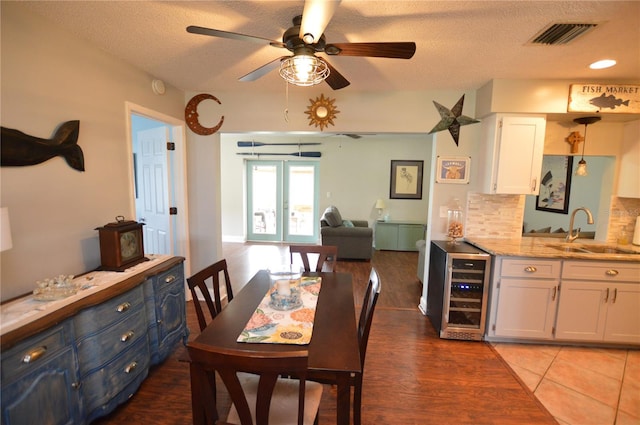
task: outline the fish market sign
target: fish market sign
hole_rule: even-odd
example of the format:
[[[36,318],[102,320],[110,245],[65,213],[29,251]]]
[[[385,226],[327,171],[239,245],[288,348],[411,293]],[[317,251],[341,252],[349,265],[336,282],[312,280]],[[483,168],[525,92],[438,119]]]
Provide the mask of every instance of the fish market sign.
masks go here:
[[[570,88],[568,107],[568,112],[610,113],[640,113],[640,85],[592,84],[572,84]]]

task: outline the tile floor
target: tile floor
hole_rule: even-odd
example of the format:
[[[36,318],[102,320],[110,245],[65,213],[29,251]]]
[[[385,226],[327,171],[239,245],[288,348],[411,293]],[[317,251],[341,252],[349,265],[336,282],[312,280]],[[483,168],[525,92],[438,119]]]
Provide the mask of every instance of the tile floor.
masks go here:
[[[633,350],[502,343],[493,343],[496,350],[561,425],[640,425],[640,351]]]

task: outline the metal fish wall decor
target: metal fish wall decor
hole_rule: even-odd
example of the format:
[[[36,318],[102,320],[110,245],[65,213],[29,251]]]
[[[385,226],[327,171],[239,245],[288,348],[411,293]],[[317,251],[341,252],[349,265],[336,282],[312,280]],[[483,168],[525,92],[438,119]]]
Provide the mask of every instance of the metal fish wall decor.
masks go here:
[[[71,167],[79,171],[84,171],[84,156],[81,148],[77,143],[79,132],[79,120],[65,122],[59,126],[52,138],[46,139],[28,135],[18,130],[1,127],[1,137],[0,150],[1,166],[26,166],[39,164],[57,156],[62,156]]]

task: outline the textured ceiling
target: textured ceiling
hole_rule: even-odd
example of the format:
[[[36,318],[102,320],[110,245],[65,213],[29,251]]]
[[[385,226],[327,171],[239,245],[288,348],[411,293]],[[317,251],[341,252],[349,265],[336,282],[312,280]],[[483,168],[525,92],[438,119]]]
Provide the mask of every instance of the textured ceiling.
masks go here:
[[[474,90],[492,79],[566,79],[578,82],[617,80],[638,81],[640,77],[640,2],[596,1],[357,1],[343,0],[325,31],[328,43],[351,42],[416,41],[416,55],[411,60],[330,56],[330,63],[352,83],[342,91]],[[40,1],[23,3],[33,11],[177,88],[190,91],[283,91],[284,83],[275,70],[254,82],[239,82],[238,78],[288,52],[283,49],[241,41],[190,34],[185,29],[189,24],[279,40],[294,16],[302,13],[304,1]],[[527,43],[543,28],[555,22],[573,22],[600,23],[596,29],[566,45],[550,46],[534,46]],[[591,71],[587,64],[602,58],[615,58],[619,65],[607,70]]]

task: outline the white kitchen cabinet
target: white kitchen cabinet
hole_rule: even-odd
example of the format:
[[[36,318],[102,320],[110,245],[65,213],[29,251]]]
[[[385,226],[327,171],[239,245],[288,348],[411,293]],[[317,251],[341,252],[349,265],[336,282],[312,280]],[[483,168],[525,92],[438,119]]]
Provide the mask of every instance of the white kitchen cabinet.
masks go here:
[[[623,141],[619,158],[619,172],[617,192],[617,196],[628,198],[640,198],[640,120],[628,123],[624,125]]]
[[[556,313],[561,261],[525,258],[505,258],[497,257],[495,269],[500,271],[493,278],[490,324],[488,333],[490,337],[499,337],[535,339],[539,340],[552,339]]]
[[[482,120],[482,129],[484,150],[481,154],[480,162],[485,172],[481,175],[483,192],[493,194],[533,194],[538,195],[539,191],[546,123],[546,117],[542,115],[493,114]]]
[[[640,263],[565,261],[563,267],[556,331],[556,338],[563,340],[595,342],[640,343]]]

